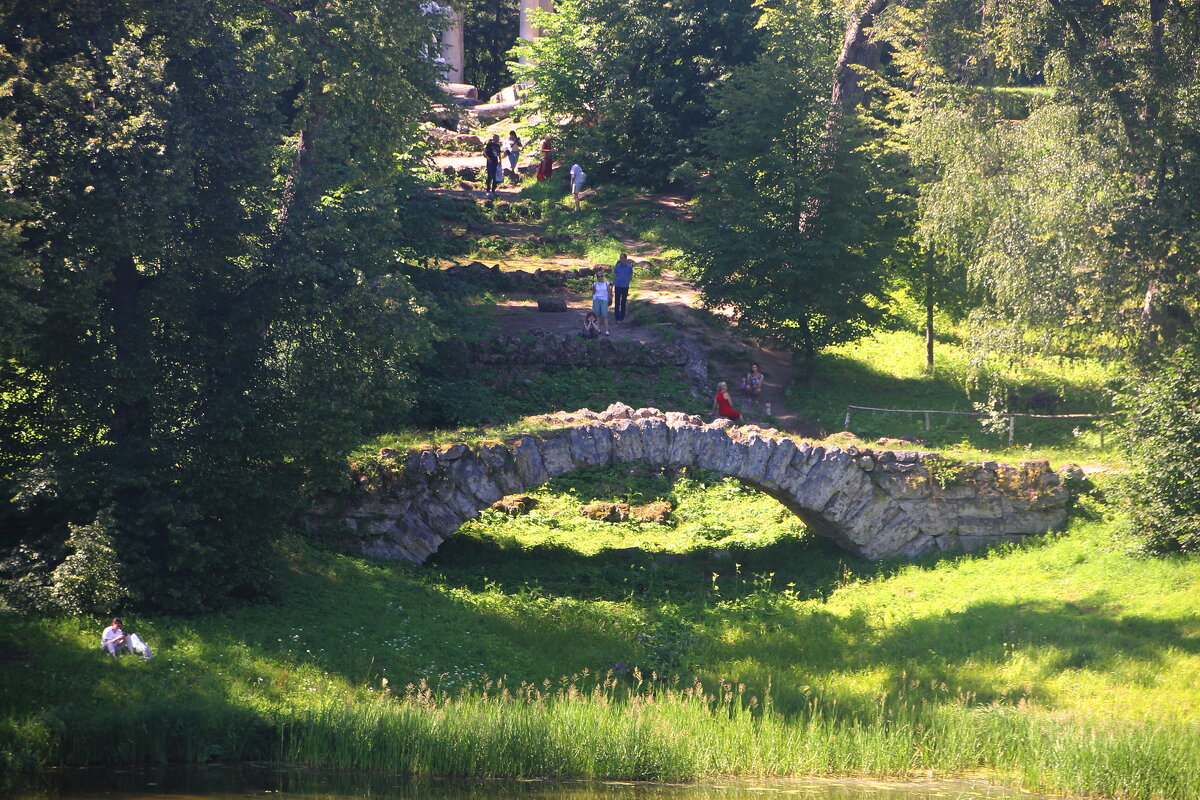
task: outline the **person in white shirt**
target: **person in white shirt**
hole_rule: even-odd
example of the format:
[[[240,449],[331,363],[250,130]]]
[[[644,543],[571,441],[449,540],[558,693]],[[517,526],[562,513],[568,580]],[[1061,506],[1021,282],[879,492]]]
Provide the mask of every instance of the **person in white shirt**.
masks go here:
[[[587,176],[578,163],[574,163],[570,169],[571,190],[574,202],[574,210],[578,213],[580,206],[580,193],[587,178]],[[605,322],[607,325],[607,316],[605,316]]]
[[[609,327],[608,308],[612,293],[612,288],[607,276],[607,271],[602,268],[597,271],[597,278],[593,286],[592,310],[603,322],[603,334],[606,336],[610,335]]]
[[[147,661],[153,657],[152,651],[136,633],[125,634],[122,629],[122,618],[114,618],[110,626],[103,631],[101,641],[103,649],[112,656],[117,656],[122,648],[133,654],[139,655]]]
[[[106,652],[113,656],[117,656],[120,649],[125,649],[132,653],[133,651],[129,637],[122,631],[122,620],[119,618],[114,618],[110,626],[104,629],[102,636],[102,646]]]

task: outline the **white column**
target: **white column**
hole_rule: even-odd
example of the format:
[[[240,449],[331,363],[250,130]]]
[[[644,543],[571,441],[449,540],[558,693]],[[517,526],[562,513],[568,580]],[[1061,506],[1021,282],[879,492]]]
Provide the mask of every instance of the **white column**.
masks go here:
[[[452,23],[442,32],[441,45],[441,57],[447,66],[444,75],[444,81],[448,83],[459,83],[463,82],[464,51],[463,15],[455,10],[451,10]]]
[[[520,39],[532,40],[541,36],[541,29],[533,26],[529,12],[533,10],[550,11],[554,10],[553,0],[520,0]]]

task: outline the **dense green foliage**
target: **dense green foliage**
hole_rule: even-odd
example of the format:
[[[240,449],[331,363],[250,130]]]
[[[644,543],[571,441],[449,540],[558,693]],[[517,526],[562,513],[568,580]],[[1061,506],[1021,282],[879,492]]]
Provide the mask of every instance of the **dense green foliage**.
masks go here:
[[[818,349],[861,337],[884,319],[888,273],[884,267],[895,246],[899,208],[879,175],[887,172],[886,153],[865,136],[871,122],[864,118],[830,133],[828,122],[828,90],[823,81],[834,61],[839,25],[828,13],[814,12],[806,1],[763,14],[763,53],[755,63],[737,68],[712,96],[719,115],[704,140],[705,163],[713,169],[697,204],[695,243],[689,250],[707,303],[732,306],[741,325],[789,345],[803,356],[810,377]]]
[[[367,0],[280,5],[201,2],[170,6],[129,0],[120,3],[6,4],[0,11],[0,157],[5,195],[1,288],[6,316],[0,367],[0,483],[6,502],[0,512],[9,602],[24,605],[70,593],[69,609],[86,599],[69,587],[87,573],[115,568],[119,586],[95,599],[108,606],[126,589],[137,602],[179,610],[205,608],[262,590],[268,548],[310,487],[341,473],[340,456],[372,425],[403,408],[408,396],[406,365],[421,342],[421,313],[404,281],[391,275],[398,257],[411,252],[400,212],[407,192],[402,161],[434,77],[429,23],[408,6]]]
[[[750,61],[755,56],[757,35],[754,29],[758,11],[750,0],[733,0],[715,5],[697,0],[666,3],[646,0],[566,0],[556,4],[556,13],[538,17],[544,35],[516,50],[528,63],[514,66],[522,80],[534,81],[529,103],[547,121],[563,117],[572,120],[562,131],[568,149],[579,153],[579,161],[589,173],[608,174],[635,185],[654,186],[665,184],[677,167],[702,154],[698,138],[713,116],[709,95],[734,66]]]
[[[1127,491],[1129,521],[1136,531],[1144,536],[1147,548],[1155,551],[1200,550],[1200,460],[1196,456],[1200,433],[1200,343],[1190,339],[1171,354],[1129,380],[1121,399],[1123,408],[1129,419],[1124,438],[1131,462],[1138,470]]]

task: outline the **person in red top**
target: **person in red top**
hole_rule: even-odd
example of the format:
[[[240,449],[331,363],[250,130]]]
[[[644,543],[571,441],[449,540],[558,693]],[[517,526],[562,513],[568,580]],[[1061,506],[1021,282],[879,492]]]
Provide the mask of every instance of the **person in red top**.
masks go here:
[[[713,410],[719,416],[727,418],[736,421],[740,420],[741,414],[732,407],[732,401],[725,382],[719,382],[717,386],[717,392],[714,399]]]
[[[541,150],[542,156],[536,174],[536,180],[541,181],[551,177],[553,170],[553,141],[551,137],[546,137],[543,142]]]

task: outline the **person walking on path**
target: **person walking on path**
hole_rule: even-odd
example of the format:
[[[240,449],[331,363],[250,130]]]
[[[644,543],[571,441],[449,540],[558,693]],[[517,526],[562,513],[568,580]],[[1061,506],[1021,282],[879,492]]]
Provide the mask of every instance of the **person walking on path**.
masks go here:
[[[504,146],[504,151],[508,154],[509,166],[515,180],[517,176],[517,166],[520,154],[523,147],[522,141],[517,134],[515,130],[510,130],[510,132]]]
[[[612,297],[612,287],[608,279],[606,270],[602,269],[597,272],[597,278],[593,286],[592,310],[603,322],[603,335],[610,336],[608,312],[608,307]]]
[[[574,163],[570,170],[570,179],[571,191],[574,202],[574,212],[580,211],[580,193],[587,178],[587,176],[578,163]]]
[[[546,137],[543,141],[541,149],[541,159],[536,174],[536,180],[540,181],[550,178],[553,172],[553,141],[552,137]]]
[[[717,391],[714,398],[713,411],[717,416],[728,418],[736,422],[741,420],[741,414],[733,408],[731,399],[726,382],[719,382],[717,385]]]
[[[626,315],[628,298],[633,274],[633,265],[626,252],[622,252],[618,261],[614,266],[614,308],[613,312],[615,321],[619,323],[623,321]]]
[[[498,185],[496,174],[500,164],[501,146],[499,134],[494,134],[484,147],[483,152],[486,164],[486,190],[488,194],[494,194]]]
[[[752,363],[749,372],[742,380],[742,388],[746,393],[751,402],[754,403],[760,399],[765,376],[761,373],[758,363]]]

